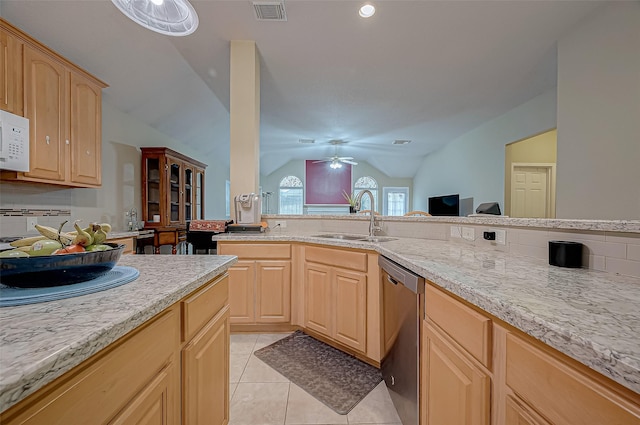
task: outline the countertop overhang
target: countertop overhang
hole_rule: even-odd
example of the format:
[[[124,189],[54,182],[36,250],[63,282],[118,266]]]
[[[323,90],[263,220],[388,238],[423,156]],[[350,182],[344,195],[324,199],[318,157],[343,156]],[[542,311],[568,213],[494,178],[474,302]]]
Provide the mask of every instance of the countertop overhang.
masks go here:
[[[96,293],[62,300],[22,306],[0,308],[0,412],[5,410],[98,352],[225,271],[238,260],[236,256],[180,256],[158,255],[124,255],[117,265],[136,267],[141,275],[134,281],[119,287]]]
[[[265,234],[219,234],[212,238],[218,241],[247,241],[296,242],[372,250],[394,261],[505,322],[634,391],[640,394],[640,279],[587,269],[573,269],[551,266],[545,261],[469,245],[462,240],[457,242],[399,237],[392,241],[376,243],[315,237],[323,232],[310,232],[280,233],[276,230]]]

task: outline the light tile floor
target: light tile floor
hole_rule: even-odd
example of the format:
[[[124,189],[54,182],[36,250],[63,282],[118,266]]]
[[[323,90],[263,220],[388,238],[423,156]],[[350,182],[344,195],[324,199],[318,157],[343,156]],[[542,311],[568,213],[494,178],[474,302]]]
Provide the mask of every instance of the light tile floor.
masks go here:
[[[230,363],[230,425],[305,425],[310,424],[333,425],[353,424],[370,425],[402,425],[383,381],[346,415],[339,415],[253,355],[254,351],[264,347],[288,335],[289,334],[231,334]]]

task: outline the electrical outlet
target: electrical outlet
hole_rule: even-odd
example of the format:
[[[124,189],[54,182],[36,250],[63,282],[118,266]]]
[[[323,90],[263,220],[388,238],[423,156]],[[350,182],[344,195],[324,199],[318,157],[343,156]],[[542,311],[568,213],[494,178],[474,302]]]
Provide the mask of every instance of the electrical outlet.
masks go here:
[[[495,242],[498,244],[502,245],[506,245],[506,230],[495,230],[496,236]]]
[[[461,238],[461,231],[460,226],[451,226],[450,229],[450,237],[453,238]]]
[[[276,226],[280,226],[280,228],[284,228],[288,227],[286,225],[287,222],[282,220],[276,220],[275,223]]]
[[[34,233],[38,231],[33,227],[38,224],[37,217],[26,217],[26,231],[29,232]]]
[[[462,227],[462,238],[472,241],[475,240],[475,232],[474,228],[464,227]]]

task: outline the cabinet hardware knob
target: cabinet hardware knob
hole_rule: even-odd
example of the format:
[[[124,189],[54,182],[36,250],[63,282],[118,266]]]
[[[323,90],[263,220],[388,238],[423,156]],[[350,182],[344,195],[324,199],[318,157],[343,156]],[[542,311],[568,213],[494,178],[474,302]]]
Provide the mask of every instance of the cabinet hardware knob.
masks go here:
[[[50,143],[50,137],[47,135],[45,138],[47,145],[51,144]]]
[[[90,155],[90,151],[88,149],[86,152],[87,155]]]
[[[66,145],[69,145],[70,143],[70,142],[68,139],[65,141]]]

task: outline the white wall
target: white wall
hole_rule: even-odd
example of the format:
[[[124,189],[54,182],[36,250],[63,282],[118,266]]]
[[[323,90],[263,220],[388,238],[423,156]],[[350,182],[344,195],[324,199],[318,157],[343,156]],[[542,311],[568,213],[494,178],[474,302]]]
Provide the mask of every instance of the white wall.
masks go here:
[[[279,184],[282,178],[289,175],[294,175],[298,177],[305,183],[305,160],[295,160],[289,162],[267,176],[261,176],[261,186],[263,191],[269,191],[273,192],[270,203],[270,213],[274,214],[278,214],[278,202]],[[412,206],[413,188],[413,179],[407,178],[394,178],[390,177],[366,162],[358,161],[358,165],[352,167],[352,185],[359,178],[365,176],[372,176],[377,182],[379,187],[378,196],[379,204],[382,197],[382,187],[409,187],[409,205]],[[378,205],[378,209],[382,212],[382,205]]]
[[[591,14],[558,44],[558,156],[557,181],[557,218],[640,219],[640,1],[628,2],[613,2]]]
[[[125,230],[124,212],[134,206],[140,212],[139,216],[141,220],[141,154],[138,146],[165,146],[201,161],[208,165],[205,174],[205,218],[225,218],[225,182],[229,175],[229,169],[214,158],[208,158],[173,139],[134,119],[129,115],[103,101],[102,138],[102,187],[95,189],[67,188],[51,185],[37,185],[26,183],[11,183],[3,181],[0,187],[0,207],[4,209],[55,209],[70,210],[71,216],[62,219],[57,217],[43,218],[38,221],[48,225],[56,225],[65,219],[75,220],[109,222],[114,225],[114,230]],[[4,217],[0,220],[0,233],[4,236],[23,235],[26,231],[23,217]]]
[[[506,144],[556,127],[556,91],[550,91],[536,97],[501,116],[485,123],[449,143],[437,151],[428,155],[414,178],[414,188],[413,209],[428,211],[428,197],[458,193],[462,199],[472,197],[474,201],[473,210],[482,202],[499,202],[501,209],[504,213],[504,165]]]

